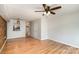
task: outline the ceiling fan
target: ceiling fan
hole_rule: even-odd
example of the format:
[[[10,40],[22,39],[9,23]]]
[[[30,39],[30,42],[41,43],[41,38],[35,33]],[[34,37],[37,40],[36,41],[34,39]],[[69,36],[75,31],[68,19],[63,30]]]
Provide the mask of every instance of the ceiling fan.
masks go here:
[[[62,7],[60,6],[56,6],[58,7],[51,8],[51,6],[49,6],[46,4],[42,4],[42,5],[44,9],[43,11],[34,11],[37,12],[44,12],[46,13],[42,15],[44,16],[46,14],[51,14],[55,15],[56,13],[52,11],[55,10],[60,9]]]

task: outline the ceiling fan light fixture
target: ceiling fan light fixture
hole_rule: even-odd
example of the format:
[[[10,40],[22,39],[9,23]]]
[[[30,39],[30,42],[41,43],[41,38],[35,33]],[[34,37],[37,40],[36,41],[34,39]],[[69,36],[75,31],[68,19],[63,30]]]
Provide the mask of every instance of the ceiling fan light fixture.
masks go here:
[[[50,12],[48,11],[47,15],[50,15]]]
[[[44,15],[46,15],[46,12],[44,12]]]
[[[43,14],[48,16],[50,13],[48,10],[48,13],[44,12],[45,13]]]
[[[63,7],[59,6],[58,6],[51,8],[51,5],[53,4],[42,4],[42,5],[44,9],[43,11],[37,11],[40,12],[44,12],[43,15],[43,16],[46,15],[47,15],[47,16],[51,14],[53,15],[57,14],[56,13],[52,11],[57,10]]]

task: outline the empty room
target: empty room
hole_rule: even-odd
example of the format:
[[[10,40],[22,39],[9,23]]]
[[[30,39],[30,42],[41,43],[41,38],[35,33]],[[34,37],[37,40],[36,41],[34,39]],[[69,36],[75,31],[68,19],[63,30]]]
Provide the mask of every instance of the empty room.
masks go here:
[[[0,4],[0,53],[3,54],[78,54],[79,52],[79,4]]]

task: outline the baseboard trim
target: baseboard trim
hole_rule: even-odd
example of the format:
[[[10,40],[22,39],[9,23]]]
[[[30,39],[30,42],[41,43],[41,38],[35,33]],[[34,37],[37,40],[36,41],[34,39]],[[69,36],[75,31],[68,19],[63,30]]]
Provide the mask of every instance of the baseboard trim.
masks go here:
[[[6,39],[0,50],[0,54],[1,53],[7,41],[7,39]]]
[[[49,39],[57,42],[67,45],[68,45],[75,48],[79,48],[79,46],[74,45],[61,41],[60,41],[53,39]]]
[[[7,38],[7,40],[14,39],[26,38],[24,37],[16,37],[14,38]]]

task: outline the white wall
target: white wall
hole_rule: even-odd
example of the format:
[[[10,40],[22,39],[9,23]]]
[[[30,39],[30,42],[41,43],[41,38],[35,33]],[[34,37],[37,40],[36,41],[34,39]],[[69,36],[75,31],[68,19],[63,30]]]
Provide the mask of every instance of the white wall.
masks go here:
[[[40,18],[42,19],[35,20],[31,22],[31,36],[33,36],[35,38],[43,40],[48,39],[47,24],[47,21],[45,16],[44,16],[42,17]]]
[[[48,18],[48,35],[49,39],[57,41],[63,43],[76,47],[79,47],[79,12],[75,12],[75,13],[68,14],[66,15],[58,16],[54,16],[50,18]]]
[[[23,20],[20,21],[20,31],[13,31],[13,24],[15,20],[14,19],[10,19],[9,23],[8,21],[7,24],[7,39],[15,38],[24,37],[25,37],[26,32],[25,21]]]
[[[41,39],[41,20],[39,19],[37,20],[35,20],[31,22],[31,36],[38,39]]]
[[[0,15],[1,15],[3,11],[2,12],[3,7],[0,3]]]
[[[0,14],[1,16],[5,13],[3,11],[4,9],[2,4],[0,4]]]
[[[8,17],[7,18],[7,14],[4,7],[4,4],[0,4],[0,14],[6,21]]]
[[[47,27],[48,29],[47,22],[47,17],[46,16],[42,16],[41,21],[41,40],[49,39],[48,38],[48,30]]]

